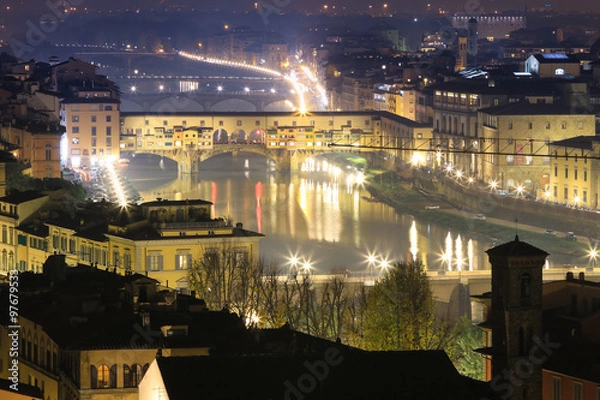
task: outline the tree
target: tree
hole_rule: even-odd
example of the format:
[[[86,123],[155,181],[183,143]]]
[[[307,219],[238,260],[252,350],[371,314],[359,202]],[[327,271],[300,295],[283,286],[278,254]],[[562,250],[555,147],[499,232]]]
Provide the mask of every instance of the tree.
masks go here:
[[[366,314],[364,326],[365,347],[370,350],[418,350],[443,348],[449,338],[449,334],[446,324],[436,322],[434,311],[434,302],[433,295],[428,278],[420,262],[407,263],[401,262],[392,266],[381,280],[377,282],[367,295],[366,304]]]
[[[474,350],[483,346],[483,333],[482,329],[474,325],[469,317],[465,315],[458,320],[453,328],[451,338],[445,350],[459,372],[463,375],[480,380],[484,380],[484,364],[483,357]]]
[[[235,250],[233,245],[223,242],[215,251],[207,251],[193,263],[188,273],[188,278],[190,289],[196,291],[200,297],[204,299],[209,309],[218,309],[227,308],[243,318],[247,318],[258,315],[258,310],[261,293],[260,288],[264,267],[261,260],[255,261],[246,259],[246,254]]]

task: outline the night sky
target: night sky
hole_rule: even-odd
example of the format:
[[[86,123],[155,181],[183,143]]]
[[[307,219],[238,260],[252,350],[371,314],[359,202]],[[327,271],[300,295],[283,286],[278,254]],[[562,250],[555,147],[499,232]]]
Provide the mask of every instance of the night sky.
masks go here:
[[[576,11],[593,11],[600,12],[600,0],[557,0],[551,1],[529,0],[525,1],[519,0],[431,0],[431,10],[437,10],[441,8],[450,12],[464,11],[468,9],[486,12],[513,10],[523,11],[526,6],[530,9],[542,9],[546,3],[550,3],[553,9],[559,11],[571,10]],[[180,5],[202,9],[220,9],[221,11],[246,10],[252,9],[255,0],[93,0],[68,0],[63,3],[77,4],[78,8],[87,7],[97,10],[122,10],[126,8],[134,9],[138,8],[143,10],[153,8],[173,7]],[[424,12],[428,1],[400,0],[375,1],[353,0],[258,0],[268,4],[279,4],[285,6],[279,7],[282,11],[289,10],[316,11],[327,3],[331,8],[334,4],[337,9],[345,6],[348,11],[364,10],[370,5],[377,9],[387,2],[390,12]],[[45,3],[49,0],[4,0],[2,8],[6,5],[11,7],[14,12],[25,11],[29,13],[42,13],[48,8]],[[60,0],[50,0],[49,3],[58,3]]]

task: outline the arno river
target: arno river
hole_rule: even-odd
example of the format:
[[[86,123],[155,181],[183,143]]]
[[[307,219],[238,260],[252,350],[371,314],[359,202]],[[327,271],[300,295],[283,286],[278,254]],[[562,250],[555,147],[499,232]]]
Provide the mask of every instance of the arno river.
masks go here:
[[[261,257],[268,262],[279,262],[282,268],[290,266],[290,260],[295,257],[299,264],[308,263],[315,273],[327,273],[333,270],[348,270],[353,273],[369,272],[371,266],[376,273],[382,262],[421,260],[429,270],[460,270],[464,271],[490,268],[485,251],[493,245],[491,240],[477,240],[471,237],[468,231],[460,232],[428,223],[422,223],[408,214],[401,214],[383,203],[372,201],[369,193],[357,180],[358,171],[337,167],[318,161],[306,165],[306,170],[285,178],[276,178],[273,167],[265,157],[242,152],[237,158],[226,154],[202,162],[200,175],[177,177],[176,166],[167,161],[140,162],[134,158],[126,176],[146,202],[159,197],[174,200],[200,198],[214,203],[215,217],[230,217],[234,223],[241,222],[244,228],[262,233],[266,236],[261,242]],[[374,256],[369,264],[368,255]]]

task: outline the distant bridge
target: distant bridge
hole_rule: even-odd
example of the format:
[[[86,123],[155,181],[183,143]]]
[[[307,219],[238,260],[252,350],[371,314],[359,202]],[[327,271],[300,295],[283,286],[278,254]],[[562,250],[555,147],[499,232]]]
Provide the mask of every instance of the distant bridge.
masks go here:
[[[161,112],[165,113],[188,112],[251,112],[274,111],[291,111],[290,103],[286,101],[286,96],[264,92],[251,92],[247,93],[241,92],[217,93],[187,92],[189,93],[167,93],[129,94],[121,96],[121,110],[125,112]]]

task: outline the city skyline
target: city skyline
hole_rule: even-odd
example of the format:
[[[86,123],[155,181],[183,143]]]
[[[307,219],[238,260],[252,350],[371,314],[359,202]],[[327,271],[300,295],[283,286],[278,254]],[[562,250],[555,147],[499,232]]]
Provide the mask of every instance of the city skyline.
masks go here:
[[[215,0],[210,0],[199,2],[191,0],[154,0],[150,1],[130,0],[109,0],[101,2],[95,2],[83,0],[62,1],[64,8],[73,7],[93,11],[155,10],[166,9],[176,10],[180,8],[210,11],[217,11],[247,12],[261,7],[265,8],[276,7],[282,12],[295,11],[314,13],[316,12],[340,10],[351,13],[368,12],[381,8],[392,14],[436,12],[442,10],[446,12],[489,13],[511,11],[537,11],[542,10],[586,12],[600,12],[600,4],[593,0],[583,0],[576,2],[570,2],[566,0],[545,1],[535,0],[529,0],[525,2],[514,0],[501,1],[497,0],[441,0],[419,3],[409,2],[405,0],[391,0],[387,1],[379,0],[365,3],[360,1],[343,1],[309,0],[300,2],[291,0],[280,1],[276,4],[265,0],[257,2],[242,0],[230,0],[225,4]],[[19,13],[33,15],[45,12],[48,8],[59,7],[60,2],[52,2],[45,0],[34,0],[25,2],[21,0],[7,0],[2,8]]]

